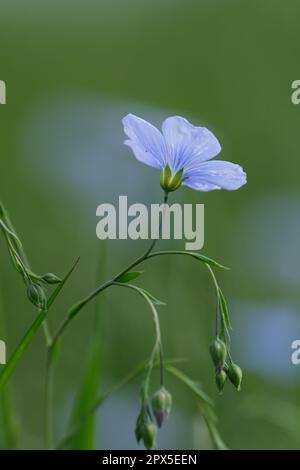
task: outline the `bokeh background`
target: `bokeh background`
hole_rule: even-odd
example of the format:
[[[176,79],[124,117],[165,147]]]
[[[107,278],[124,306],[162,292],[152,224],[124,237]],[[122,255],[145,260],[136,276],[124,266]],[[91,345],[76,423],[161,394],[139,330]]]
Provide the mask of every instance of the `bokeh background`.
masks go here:
[[[299,27],[300,3],[296,0],[104,0],[70,1],[2,0],[0,8],[0,79],[7,81],[7,104],[0,107],[0,195],[13,220],[35,271],[64,274],[78,255],[81,263],[48,318],[54,330],[70,306],[144,250],[145,242],[115,241],[104,243],[96,239],[96,207],[103,202],[117,202],[119,194],[126,194],[131,202],[157,203],[161,197],[157,171],[138,163],[123,144],[122,117],[130,111],[158,124],[168,115],[178,114],[209,128],[217,135],[223,147],[221,158],[241,164],[248,173],[248,185],[236,192],[197,193],[185,187],[172,196],[173,202],[205,204],[205,245],[202,252],[230,266],[232,271],[216,273],[229,302],[233,325],[233,354],[245,372],[242,393],[227,386],[222,398],[216,393],[208,346],[213,337],[214,291],[204,266],[190,259],[163,258],[150,261],[139,283],[169,304],[160,310],[165,355],[185,358],[182,369],[198,380],[214,399],[224,442],[232,449],[294,449],[300,447],[300,368],[291,364],[291,342],[300,337],[300,264],[299,109],[291,103],[291,82],[299,77]],[[92,351],[98,386],[107,389],[148,356],[153,342],[152,318],[141,300],[125,290],[109,290],[98,305],[98,323],[95,329],[95,304],[85,309],[66,332],[56,371],[55,398],[55,434],[57,441],[65,434],[76,392],[90,364]],[[8,441],[0,430],[1,447],[42,448],[45,353],[44,339],[40,330],[10,381],[11,413],[16,423],[17,439]],[[94,448],[136,448],[133,429],[139,409],[138,394],[139,381],[135,381],[109,399],[96,415]],[[158,439],[160,449],[206,449],[212,446],[192,395],[183,387],[169,378],[167,384],[174,397],[173,413]],[[27,300],[21,280],[9,262],[4,240],[0,240],[0,279],[3,316],[0,337],[6,340],[9,356],[37,313]],[[161,248],[184,247],[184,242],[161,242]],[[82,448],[91,446],[91,439],[75,444]]]

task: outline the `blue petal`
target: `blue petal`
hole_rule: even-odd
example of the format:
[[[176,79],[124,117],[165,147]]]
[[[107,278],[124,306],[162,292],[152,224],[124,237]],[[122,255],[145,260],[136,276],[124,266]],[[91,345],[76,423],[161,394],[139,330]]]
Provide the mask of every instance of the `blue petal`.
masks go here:
[[[187,178],[183,184],[197,190],[204,191],[209,191],[217,189],[235,190],[247,183],[247,175],[239,165],[224,161],[203,162],[196,170],[191,170],[183,175]]]
[[[209,160],[217,155],[220,151],[221,147],[216,137],[207,129],[203,127],[197,127],[192,125],[184,118],[178,116],[174,116],[166,119],[163,123],[162,127],[162,131],[165,138],[168,151],[168,162],[174,173],[183,168],[188,169],[202,162]]]
[[[165,166],[166,148],[163,136],[159,130],[146,121],[132,114],[129,114],[123,118],[122,122],[124,127],[124,131],[129,138],[124,143],[131,147],[136,158],[140,161],[150,166],[157,168],[162,168]]]

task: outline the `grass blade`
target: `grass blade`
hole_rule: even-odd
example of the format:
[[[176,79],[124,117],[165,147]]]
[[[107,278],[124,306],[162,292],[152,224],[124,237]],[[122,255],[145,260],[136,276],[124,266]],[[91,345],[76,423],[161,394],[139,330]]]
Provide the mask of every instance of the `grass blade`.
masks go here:
[[[104,336],[103,338],[102,312],[105,302],[105,292],[102,298],[97,297],[95,304],[93,332],[87,363],[83,379],[76,397],[71,416],[70,429],[74,429],[79,423],[96,401],[98,391],[101,381],[101,376]],[[75,450],[92,450],[95,445],[95,425],[96,419],[95,415],[90,415],[82,426],[78,433],[70,443],[70,449]],[[96,272],[96,285],[105,270],[106,261],[105,250],[105,244],[99,246],[100,248]]]
[[[191,379],[181,371],[173,366],[167,365],[165,368],[167,372],[168,372],[174,376],[187,386],[202,402],[208,405],[213,406],[214,404],[210,397],[204,392],[200,384],[197,382]]]

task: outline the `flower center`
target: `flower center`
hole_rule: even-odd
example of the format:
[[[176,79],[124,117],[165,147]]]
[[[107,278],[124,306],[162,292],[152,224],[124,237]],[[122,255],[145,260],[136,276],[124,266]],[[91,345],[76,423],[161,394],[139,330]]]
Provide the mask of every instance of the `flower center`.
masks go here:
[[[183,175],[184,169],[179,170],[179,171],[174,174],[173,175],[169,165],[167,164],[161,174],[160,183],[161,186],[164,191],[171,192],[177,190],[181,185],[184,180]]]

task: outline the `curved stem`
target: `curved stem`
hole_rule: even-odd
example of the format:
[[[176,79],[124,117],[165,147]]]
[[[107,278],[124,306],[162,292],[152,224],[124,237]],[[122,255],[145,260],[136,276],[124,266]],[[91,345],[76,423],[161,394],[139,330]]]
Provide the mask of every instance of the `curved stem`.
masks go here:
[[[133,268],[148,258],[160,237],[162,224],[162,220],[160,220],[158,238],[154,239],[146,251],[134,261],[110,280],[102,284],[82,300],[73,306],[53,337],[48,345],[47,360],[45,403],[45,441],[48,447],[52,445],[52,406],[53,384],[53,378],[54,370],[52,360],[52,351],[57,341],[64,332],[73,318],[82,310],[84,306],[94,299],[98,295],[112,285],[125,285],[116,281]],[[159,321],[157,315],[155,308],[153,312],[156,326],[157,341],[153,354],[153,362],[158,349],[160,355],[161,371],[160,375],[161,379],[161,383],[163,383],[163,356],[160,337]],[[168,192],[165,192],[163,204],[167,204],[168,198]],[[145,298],[149,304],[148,296],[144,295]],[[151,309],[153,309],[152,303],[150,302]]]
[[[127,267],[121,271],[110,280],[104,283],[97,288],[93,291],[86,297],[73,307],[69,313],[58,329],[52,340],[52,344],[56,341],[59,336],[61,336],[64,331],[67,327],[71,320],[79,313],[82,308],[92,300],[99,294],[112,285],[122,276],[139,264],[150,257],[151,253],[155,246],[160,235],[161,231],[161,223],[160,221],[159,230],[159,234],[158,238],[153,240],[148,248],[144,253],[131,263]],[[168,200],[168,194],[169,193],[165,192],[164,197],[164,204],[166,204]]]
[[[144,300],[148,303],[152,312],[155,327],[156,339],[154,347],[149,361],[147,374],[145,379],[144,386],[144,396],[147,398],[150,384],[150,379],[153,366],[157,353],[159,354],[160,372],[160,382],[163,386],[164,382],[163,354],[161,336],[160,326],[158,314],[152,302],[146,294],[142,290],[135,286],[131,284],[126,284],[115,282],[113,285],[124,287],[135,290],[138,294],[142,296]]]
[[[66,448],[71,441],[73,440],[84,425],[87,419],[97,411],[101,406],[110,396],[118,391],[123,387],[143,373],[147,369],[148,362],[144,362],[138,366],[134,369],[119,382],[115,385],[109,390],[101,395],[95,402],[88,412],[83,416],[78,424],[73,431],[70,432],[67,436],[63,438],[55,448],[56,450],[60,450]],[[171,365],[182,361],[179,359],[166,359],[165,363],[167,367]],[[154,362],[153,368],[160,367],[160,364]]]
[[[81,421],[76,428],[67,435],[56,447],[57,451],[66,448],[70,442],[74,439],[88,418],[97,411],[106,400],[114,393],[121,389],[121,388],[144,372],[148,366],[147,361],[137,367],[118,383],[105,393],[102,394],[95,402],[88,412],[82,417]],[[194,393],[200,402],[207,407],[209,407],[210,413],[208,413],[208,420],[211,421],[213,403],[210,399],[200,387],[199,384],[193,381],[179,370],[172,365],[180,360],[166,360],[165,363],[167,372],[188,387],[192,393]],[[159,367],[159,363],[154,363],[153,368]]]
[[[212,278],[213,282],[216,292],[216,306],[215,325],[215,332],[217,338],[219,335],[219,325],[220,305],[220,300],[219,287],[214,273],[211,267],[210,267],[207,263],[206,266]]]

